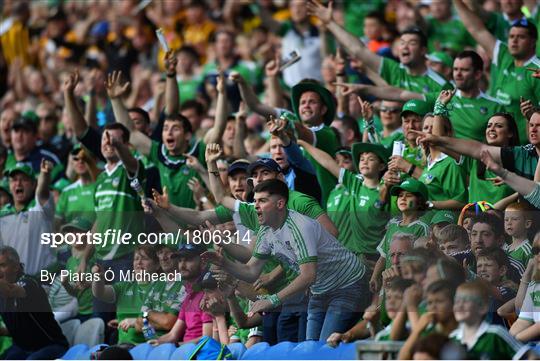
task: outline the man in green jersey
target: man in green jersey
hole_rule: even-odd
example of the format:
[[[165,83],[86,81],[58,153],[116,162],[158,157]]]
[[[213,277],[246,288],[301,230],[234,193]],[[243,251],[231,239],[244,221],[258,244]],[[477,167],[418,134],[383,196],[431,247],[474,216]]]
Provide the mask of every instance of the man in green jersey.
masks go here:
[[[333,19],[331,7],[326,8],[320,3],[313,1],[307,4],[311,14],[317,17],[328,29],[351,56],[362,61],[369,71],[366,75],[370,76],[369,72],[379,75],[389,84],[417,92],[437,92],[444,89],[450,89],[451,85],[440,75],[427,67],[425,59],[427,51],[427,37],[419,28],[412,28],[402,31],[399,42],[399,63],[391,59],[382,57],[372,52],[355,36],[348,32]]]
[[[238,84],[242,98],[251,110],[266,118],[275,117],[280,117],[288,120],[290,125],[294,126],[299,138],[313,145],[332,156],[340,145],[339,141],[335,133],[329,126],[334,119],[336,104],[332,93],[317,81],[310,79],[304,79],[292,88],[291,97],[294,114],[284,109],[270,107],[260,102],[250,85],[238,74],[233,74],[233,80]],[[335,186],[337,180],[313,158],[309,157],[309,159],[315,167],[317,178],[321,187],[322,195],[321,204],[325,205],[329,194]]]
[[[540,68],[540,60],[536,55],[536,42],[538,38],[537,28],[533,23],[525,19],[519,20],[512,23],[508,36],[508,44],[504,44],[488,31],[481,19],[464,4],[462,0],[455,0],[456,8],[465,26],[491,58],[491,70],[489,94],[501,101],[514,116],[516,120],[522,141],[527,139],[526,124],[526,119],[521,113],[519,107],[521,98],[530,99],[534,105],[540,104],[540,82],[530,76],[529,68],[536,69]]]
[[[307,340],[325,340],[332,332],[344,332],[357,321],[358,313],[369,304],[369,297],[357,297],[369,293],[365,278],[366,268],[355,255],[348,251],[331,235],[323,229],[319,223],[294,211],[287,209],[289,191],[285,183],[275,179],[259,183],[254,189],[257,218],[261,226],[257,235],[257,243],[252,256],[246,264],[233,263],[216,252],[206,252],[203,257],[238,278],[252,283],[259,275],[267,259],[273,255],[294,270],[297,275],[289,285],[277,293],[255,302],[249,313],[263,312],[278,306],[285,300],[311,289],[311,296],[308,308],[308,321],[306,335]],[[213,147],[209,149],[214,154],[218,154],[219,150]]]

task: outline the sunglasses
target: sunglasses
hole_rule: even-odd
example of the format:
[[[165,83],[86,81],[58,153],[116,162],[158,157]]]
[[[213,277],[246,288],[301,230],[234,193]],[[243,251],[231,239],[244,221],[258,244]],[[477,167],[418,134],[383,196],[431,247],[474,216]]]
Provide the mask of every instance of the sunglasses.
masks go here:
[[[527,19],[523,17],[524,18],[518,19],[520,20],[516,20],[510,25],[513,26],[525,26],[525,27],[529,26],[529,23]]]
[[[531,251],[532,255],[536,255],[535,256],[539,254],[540,254],[540,247],[536,246],[532,247]]]
[[[380,107],[380,112],[398,113],[401,111],[401,108],[395,107],[386,107],[382,106],[384,107]]]

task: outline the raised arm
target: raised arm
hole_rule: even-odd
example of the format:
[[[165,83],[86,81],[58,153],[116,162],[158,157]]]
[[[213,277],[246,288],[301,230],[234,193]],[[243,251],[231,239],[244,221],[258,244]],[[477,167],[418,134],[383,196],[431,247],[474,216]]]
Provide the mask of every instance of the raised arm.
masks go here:
[[[247,124],[246,126],[247,111],[245,103],[242,101],[240,104],[239,109],[235,116],[235,134],[233,146],[233,156],[237,158],[247,158],[248,154],[245,147],[244,141],[247,135]]]
[[[108,75],[106,85],[107,93],[111,100],[113,111],[116,121],[124,125],[130,132],[130,141],[142,155],[148,156],[151,148],[151,141],[149,137],[141,132],[135,129],[127,109],[124,104],[122,98],[126,93],[129,87],[129,82],[122,82],[122,73],[119,71],[115,71]]]
[[[326,169],[333,175],[337,178],[340,172],[340,168],[338,164],[329,154],[325,152],[302,140],[299,140],[298,143],[301,146],[315,159]]]
[[[105,145],[109,144],[114,148],[120,160],[121,160],[129,175],[130,176],[136,176],[140,170],[139,167],[139,163],[135,157],[131,153],[127,145],[122,142],[122,140],[115,137],[111,135],[109,131],[105,131]]]
[[[104,272],[102,267],[96,264],[92,268],[92,273],[99,274],[92,283],[92,292],[93,296],[105,302],[112,303],[116,301],[115,293],[113,287],[109,285],[105,285]]]
[[[226,127],[229,110],[227,92],[225,88],[225,81],[224,76],[222,71],[220,71],[217,80],[216,91],[217,89],[217,101],[216,108],[215,121],[213,126],[206,134],[204,138],[205,144],[216,143],[221,143],[221,139]]]
[[[217,203],[220,203],[227,208],[234,210],[235,200],[234,198],[226,194],[225,188],[220,178],[219,172],[217,166],[217,159],[221,156],[222,152],[219,144],[214,143],[207,145],[205,154],[209,175],[210,189],[215,198]]]
[[[378,86],[362,84],[358,84],[337,82],[335,85],[342,88],[343,95],[350,95],[354,93],[362,95],[371,95],[381,100],[400,101],[405,102],[412,99],[425,100],[425,98],[423,94],[418,93],[395,87],[387,85],[383,86]]]
[[[257,280],[261,273],[266,260],[259,259],[254,257],[251,257],[247,264],[243,264],[231,261],[222,255],[221,252],[211,251],[207,251],[201,255],[201,259],[216,265],[221,268],[234,277],[249,283],[253,283]]]
[[[363,42],[354,35],[348,32],[333,20],[333,1],[330,1],[328,7],[324,7],[318,0],[310,0],[307,4],[309,14],[317,17],[327,28],[333,34],[336,39],[345,49],[351,56],[361,60],[364,64],[374,72],[378,73],[381,64],[382,58],[368,49]]]
[[[269,30],[274,33],[278,31],[281,25],[279,22],[273,19],[272,15],[265,6],[261,6],[259,3],[258,9],[262,24],[264,26]]]
[[[240,93],[242,99],[246,104],[250,110],[264,117],[264,118],[268,118],[271,116],[277,116],[274,108],[262,103],[258,98],[253,89],[240,74],[236,72],[232,72],[229,77],[238,85]]]
[[[177,60],[175,52],[173,50],[169,50],[165,56],[166,77],[165,96],[165,114],[169,114],[174,115],[179,113],[179,109],[180,99],[179,90],[176,78],[176,72]]]
[[[51,172],[53,168],[53,164],[49,161],[42,159],[40,168],[40,172],[38,178],[36,192],[37,198],[41,206],[46,204],[50,197],[50,193],[49,189],[51,180]]]
[[[482,20],[479,16],[469,9],[469,7],[461,0],[454,0],[453,2],[458,14],[467,30],[473,37],[484,49],[491,58],[496,43],[496,39],[487,29]]]
[[[77,101],[74,94],[74,90],[79,81],[79,73],[70,73],[64,82],[64,104],[68,119],[70,119],[73,130],[77,138],[82,137],[88,129],[88,125],[85,120],[83,115],[77,104]]]
[[[418,131],[412,130],[410,131],[418,135],[417,142],[427,145],[427,146],[432,145],[436,147],[445,153],[455,152],[467,156],[480,160],[482,151],[488,151],[491,156],[497,163],[501,163],[500,147],[486,145],[477,141],[443,136],[439,136]]]
[[[265,83],[266,87],[266,91],[268,96],[268,102],[270,106],[275,107],[285,107],[284,100],[284,94],[279,82],[279,67],[280,61],[279,56],[277,53],[272,61],[271,59],[265,66],[265,74],[267,83]]]

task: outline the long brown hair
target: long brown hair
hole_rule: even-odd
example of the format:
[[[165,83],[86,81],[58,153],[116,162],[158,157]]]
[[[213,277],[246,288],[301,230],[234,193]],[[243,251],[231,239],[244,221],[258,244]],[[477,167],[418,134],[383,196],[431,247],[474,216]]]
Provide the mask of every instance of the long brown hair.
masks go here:
[[[89,151],[82,147],[81,147],[78,152],[74,154],[75,156],[80,158],[85,162],[88,167],[89,172],[93,183],[94,182],[95,182],[100,172],[95,159],[91,154]],[[78,180],[79,176],[80,175],[75,175],[75,181]]]

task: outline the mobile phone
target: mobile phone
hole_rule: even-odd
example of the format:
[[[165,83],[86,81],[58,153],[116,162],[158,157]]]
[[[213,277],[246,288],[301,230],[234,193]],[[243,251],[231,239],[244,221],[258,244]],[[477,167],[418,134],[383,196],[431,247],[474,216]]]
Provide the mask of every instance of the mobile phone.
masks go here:
[[[299,54],[298,50],[293,50],[284,58],[281,61],[280,71],[282,71],[287,68],[291,66],[297,62],[301,59],[301,55]]]

